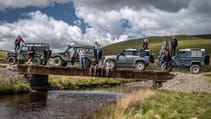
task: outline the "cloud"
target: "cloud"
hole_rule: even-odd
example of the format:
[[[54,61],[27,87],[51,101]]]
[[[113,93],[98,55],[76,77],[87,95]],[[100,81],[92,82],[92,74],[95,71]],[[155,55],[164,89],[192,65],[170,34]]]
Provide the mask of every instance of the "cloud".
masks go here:
[[[16,22],[12,23],[6,23],[8,22],[2,23],[0,25],[0,48],[10,50],[15,47],[14,46],[14,41],[16,36],[20,34],[26,42],[35,42],[46,43],[50,44],[51,47],[56,50],[61,50],[66,49],[67,45],[74,44],[84,44],[93,45],[94,41],[97,41],[103,45],[109,44],[109,43],[113,42],[113,38],[111,34],[106,31],[100,31],[97,29],[91,27],[86,29],[85,34],[83,34],[81,28],[77,25],[81,22],[79,20],[75,21],[76,25],[70,25],[60,20],[55,20],[55,19],[44,14],[39,11],[35,11],[37,12],[32,12],[27,14],[28,17],[29,15],[29,19],[20,19]],[[122,41],[123,37],[121,36],[120,36],[116,38],[116,42],[120,38]]]
[[[168,0],[120,0],[113,1],[111,0],[91,0],[87,1],[81,0],[73,0],[76,8],[76,15],[83,20],[92,27],[96,29],[105,30],[110,32],[114,36],[126,35],[130,36],[132,34],[138,37],[149,36],[153,35],[157,35],[186,34],[203,34],[210,33],[211,30],[209,21],[210,21],[211,16],[209,12],[211,9],[211,1],[207,0],[200,1],[196,0],[186,0],[182,1]],[[130,28],[125,29],[125,28],[121,26],[121,20],[123,19],[127,20],[131,24]]]
[[[0,9],[15,8],[35,7],[45,7],[50,5],[54,5],[56,3],[62,3],[73,2],[78,6],[88,6],[92,8],[103,9],[118,9],[122,7],[123,6],[127,6],[131,8],[138,9],[143,8],[147,8],[154,7],[158,9],[174,12],[180,10],[181,8],[185,8],[187,7],[190,0],[174,1],[176,0],[0,0]]]
[[[25,41],[26,42],[40,42],[49,43],[53,48],[57,49],[61,48],[65,48],[67,44],[69,44],[73,42],[76,43],[80,43],[80,42],[83,38],[82,32],[80,28],[77,26],[72,26],[62,21],[55,20],[54,18],[50,17],[49,17],[45,14],[43,14],[39,11],[35,11],[37,12],[32,12],[27,15],[31,18],[29,19],[21,19],[16,22],[12,23],[1,23],[0,28],[0,38],[1,38],[3,42],[1,42],[0,46],[4,48],[5,49],[11,49],[11,47],[14,47],[14,41],[15,37],[20,33]]]
[[[2,10],[10,8],[18,8],[33,7],[45,7],[50,5],[54,5],[56,3],[66,3],[72,1],[70,0],[0,0],[0,10]]]
[[[187,8],[190,0],[177,1],[173,0],[86,0],[73,0],[76,6],[89,6],[90,8],[94,8],[106,10],[115,9],[119,9],[125,6],[129,7],[130,8],[134,8],[132,9],[139,10],[144,8],[151,9],[153,7],[161,10],[175,12],[181,10],[179,9]]]
[[[0,45],[2,47],[9,43],[6,48],[9,46],[13,46],[14,37],[18,34],[22,34],[27,41],[42,41],[50,43],[54,49],[64,48],[65,45],[74,43],[79,44],[91,44],[96,40],[104,45],[111,44],[111,43],[125,40],[129,38],[136,38],[148,36],[163,35],[188,34],[207,34],[211,33],[211,26],[210,22],[211,16],[210,12],[211,10],[211,0],[205,0],[200,1],[196,0],[185,0],[181,1],[171,0],[59,0],[61,1],[55,0],[15,0],[12,2],[8,0],[0,0],[0,9],[17,8],[22,8],[31,6],[38,7],[43,7],[51,5],[55,5],[55,3],[61,3],[74,2],[75,13],[79,20],[73,21],[74,25],[70,25],[62,21],[57,20],[38,11],[29,13],[30,19],[20,19],[13,23],[0,23],[0,36],[1,40]],[[87,25],[84,32],[81,31],[82,21]]]

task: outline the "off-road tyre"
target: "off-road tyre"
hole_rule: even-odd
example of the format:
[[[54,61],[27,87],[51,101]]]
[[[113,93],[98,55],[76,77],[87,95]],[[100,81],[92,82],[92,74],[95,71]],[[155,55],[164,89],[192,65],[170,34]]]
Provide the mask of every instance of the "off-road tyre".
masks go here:
[[[138,71],[144,71],[146,67],[144,63],[139,61],[139,63],[138,61],[135,65],[135,69]]]
[[[63,66],[63,61],[61,57],[55,57],[54,59],[53,57],[53,62],[54,66]]]
[[[33,57],[32,59],[32,63],[35,65],[40,65],[41,63],[41,58],[36,56],[37,57]]]
[[[190,72],[193,74],[198,74],[200,72],[201,68],[201,66],[197,64],[194,64],[190,66]]]
[[[7,58],[7,63],[11,65],[13,65],[17,63],[17,58],[13,56],[11,56]]]

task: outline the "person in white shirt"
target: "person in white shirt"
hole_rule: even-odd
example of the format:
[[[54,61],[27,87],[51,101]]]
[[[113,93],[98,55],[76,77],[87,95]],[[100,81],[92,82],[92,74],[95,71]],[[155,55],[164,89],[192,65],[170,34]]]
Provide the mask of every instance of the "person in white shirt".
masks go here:
[[[79,56],[80,64],[80,68],[85,68],[85,53],[84,48],[81,48],[79,52]]]

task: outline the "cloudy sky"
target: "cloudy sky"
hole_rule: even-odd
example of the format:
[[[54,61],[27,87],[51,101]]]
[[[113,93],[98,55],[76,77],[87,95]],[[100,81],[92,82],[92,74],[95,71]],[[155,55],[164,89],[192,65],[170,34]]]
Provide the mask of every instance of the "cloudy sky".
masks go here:
[[[112,43],[135,38],[140,38],[150,36],[175,35],[176,34],[211,34],[211,0],[0,0],[0,49],[10,50],[14,49],[14,40],[17,35],[20,34],[26,42],[40,42],[49,43],[53,49],[65,49],[68,44],[93,44],[94,41],[97,41],[103,45],[107,45]]]

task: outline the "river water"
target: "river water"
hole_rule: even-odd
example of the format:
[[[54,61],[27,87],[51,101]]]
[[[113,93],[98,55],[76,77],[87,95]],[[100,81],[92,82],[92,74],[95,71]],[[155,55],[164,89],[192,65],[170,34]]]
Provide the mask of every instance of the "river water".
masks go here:
[[[146,87],[148,87],[148,84],[140,82],[139,83],[135,83],[124,86],[116,87],[113,88],[99,89],[82,90],[74,91],[67,90],[63,91],[59,91],[37,92],[33,92],[29,94],[0,96],[0,119],[84,119],[88,118],[91,114],[98,110],[101,106],[110,104],[111,103],[115,103],[115,102],[119,97],[124,96],[136,90],[142,89]]]

